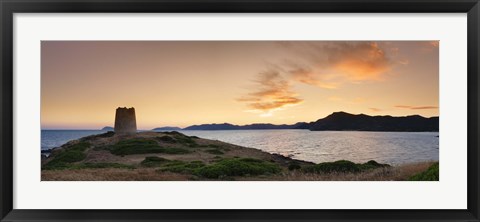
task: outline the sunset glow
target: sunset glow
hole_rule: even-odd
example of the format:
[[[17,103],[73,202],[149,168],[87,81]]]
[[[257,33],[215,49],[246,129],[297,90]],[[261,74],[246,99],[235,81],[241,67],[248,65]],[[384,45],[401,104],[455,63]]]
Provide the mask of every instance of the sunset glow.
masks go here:
[[[248,124],[257,123],[289,124],[314,121],[338,110],[356,114],[404,116],[408,115],[439,116],[439,41],[378,41],[374,42],[360,41],[42,41],[41,46],[41,124],[43,129],[99,129],[105,126],[113,126],[116,107],[135,107],[138,129],[145,129],[164,126],[184,127],[195,124],[216,123]]]

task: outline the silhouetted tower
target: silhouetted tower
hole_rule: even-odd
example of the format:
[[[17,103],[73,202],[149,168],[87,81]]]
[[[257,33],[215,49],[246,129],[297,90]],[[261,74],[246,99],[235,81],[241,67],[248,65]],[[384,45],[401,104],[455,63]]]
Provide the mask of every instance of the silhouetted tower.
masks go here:
[[[114,130],[116,134],[134,134],[137,132],[136,121],[135,110],[132,106],[132,108],[128,108],[124,107],[125,108],[118,107],[116,110],[115,121]]]

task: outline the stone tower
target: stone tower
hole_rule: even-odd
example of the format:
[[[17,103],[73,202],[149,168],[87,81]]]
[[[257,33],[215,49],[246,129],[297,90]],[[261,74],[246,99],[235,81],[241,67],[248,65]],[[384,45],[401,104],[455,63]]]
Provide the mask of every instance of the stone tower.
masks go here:
[[[134,134],[137,132],[136,121],[135,110],[132,106],[132,108],[128,108],[124,107],[125,108],[118,107],[116,110],[115,121],[114,130],[116,134],[124,135],[125,134]]]

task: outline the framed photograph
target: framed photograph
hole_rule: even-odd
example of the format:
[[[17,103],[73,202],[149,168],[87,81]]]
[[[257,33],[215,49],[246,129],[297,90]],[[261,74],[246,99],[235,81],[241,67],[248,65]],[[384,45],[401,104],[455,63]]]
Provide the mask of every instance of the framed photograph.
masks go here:
[[[479,140],[478,136],[479,80],[479,5],[477,0],[385,1],[219,1],[124,1],[120,0],[104,1],[19,1],[1,0],[1,50],[1,110],[0,221],[239,221],[438,221],[479,221]]]

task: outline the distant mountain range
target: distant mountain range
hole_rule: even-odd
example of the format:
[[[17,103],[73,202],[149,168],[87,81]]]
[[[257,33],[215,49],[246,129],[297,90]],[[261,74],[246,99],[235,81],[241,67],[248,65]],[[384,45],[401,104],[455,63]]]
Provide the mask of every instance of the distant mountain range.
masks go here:
[[[292,125],[289,125],[285,124],[279,125],[262,123],[245,125],[235,125],[227,123],[219,124],[209,124],[195,125],[184,128],[183,130],[253,130],[274,129],[301,129],[298,127],[300,127],[308,123],[300,122]]]
[[[164,127],[160,127],[152,129],[152,130],[165,131],[169,131],[182,130],[182,128],[178,127],[173,127],[168,126]]]
[[[439,117],[434,117],[426,118],[418,115],[414,115],[402,117],[382,116],[372,116],[361,114],[356,115],[343,112],[336,112],[324,118],[316,121],[317,122],[310,123],[308,129],[315,131],[324,131],[328,130],[335,131],[401,131],[406,132],[439,131]]]
[[[101,129],[103,131],[114,131],[114,128],[109,126],[106,126]]]
[[[371,116],[363,114],[352,114],[344,112],[335,112],[326,117],[310,123],[304,122],[299,122],[291,125],[285,124],[279,125],[262,123],[245,125],[234,125],[229,123],[193,125],[182,129],[185,130],[256,130],[279,129],[307,129],[313,131],[385,131],[408,132],[435,132],[439,131],[439,117],[433,117],[427,118],[417,115],[406,116],[402,117],[382,116]],[[178,127],[159,127],[152,130],[182,130]]]

